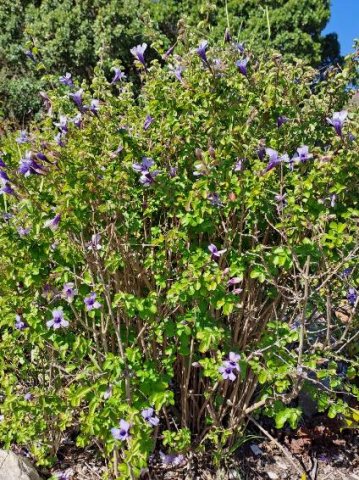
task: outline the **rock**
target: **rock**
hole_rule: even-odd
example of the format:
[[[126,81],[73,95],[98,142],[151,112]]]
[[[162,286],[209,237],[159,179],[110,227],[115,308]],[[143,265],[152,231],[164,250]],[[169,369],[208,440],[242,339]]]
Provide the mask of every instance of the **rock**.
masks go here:
[[[36,470],[29,460],[23,457],[15,455],[13,452],[9,452],[4,450],[0,450],[0,480],[41,480]]]

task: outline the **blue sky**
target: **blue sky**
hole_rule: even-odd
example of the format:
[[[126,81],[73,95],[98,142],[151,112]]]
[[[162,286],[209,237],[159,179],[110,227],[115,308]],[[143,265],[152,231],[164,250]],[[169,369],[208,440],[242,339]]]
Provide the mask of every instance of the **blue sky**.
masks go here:
[[[331,0],[332,7],[331,8],[331,18],[323,33],[328,33],[337,32],[341,48],[341,54],[345,55],[353,51],[352,47],[353,39],[355,38],[359,38],[359,0]]]

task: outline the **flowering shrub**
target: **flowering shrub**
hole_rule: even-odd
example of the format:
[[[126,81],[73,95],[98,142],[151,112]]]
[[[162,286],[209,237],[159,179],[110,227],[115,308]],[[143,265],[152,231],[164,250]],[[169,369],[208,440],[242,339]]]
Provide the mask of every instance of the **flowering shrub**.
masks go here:
[[[275,51],[260,58],[230,42],[217,47],[203,42],[187,51],[181,44],[162,62],[148,61],[144,44],[132,49],[135,64],[141,74],[142,87],[138,98],[133,95],[133,85],[117,72],[107,79],[99,66],[91,85],[53,78],[56,88],[46,94],[48,113],[28,132],[3,140],[1,162],[1,321],[0,363],[1,367],[0,438],[7,445],[16,442],[27,446],[42,465],[51,463],[66,430],[75,429],[79,447],[95,442],[117,478],[137,478],[152,452],[160,452],[160,460],[173,466],[182,463],[188,450],[215,444],[217,457],[236,446],[249,415],[258,411],[274,418],[277,427],[297,425],[302,413],[295,399],[303,388],[317,401],[319,411],[351,417],[358,390],[357,332],[357,179],[358,157],[355,114],[344,111],[351,93],[347,87],[356,69],[352,59],[343,70],[328,69],[325,80],[317,83],[317,72],[301,63],[287,65]]]

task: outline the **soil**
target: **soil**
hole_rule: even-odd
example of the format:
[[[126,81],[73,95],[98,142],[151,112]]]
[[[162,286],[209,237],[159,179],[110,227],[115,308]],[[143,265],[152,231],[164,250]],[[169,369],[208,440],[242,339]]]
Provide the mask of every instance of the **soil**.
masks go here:
[[[276,439],[274,443],[255,430],[247,433],[254,435],[256,439],[246,443],[229,459],[224,458],[224,464],[222,468],[212,466],[209,453],[196,454],[188,453],[175,464],[164,465],[159,455],[154,455],[147,470],[142,472],[142,480],[305,480],[359,480],[359,441],[358,430],[350,429],[341,429],[339,424],[324,417],[317,417],[294,431],[288,429],[276,430],[262,420],[261,425]],[[58,461],[51,470],[44,469],[38,472],[46,479],[53,473],[62,471],[69,474],[69,480],[99,480],[105,471],[105,466],[95,446],[84,450],[75,446],[74,440],[66,439],[58,453]],[[14,447],[15,453],[29,456],[25,450]]]

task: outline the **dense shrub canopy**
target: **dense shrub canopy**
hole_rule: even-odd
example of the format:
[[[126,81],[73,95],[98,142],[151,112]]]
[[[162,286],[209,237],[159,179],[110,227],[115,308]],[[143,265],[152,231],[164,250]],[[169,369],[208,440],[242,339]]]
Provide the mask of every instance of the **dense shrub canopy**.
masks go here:
[[[39,109],[39,100],[36,94],[44,85],[40,77],[49,72],[63,74],[68,71],[83,78],[91,78],[93,70],[99,59],[104,60],[121,58],[127,73],[133,73],[129,50],[133,43],[160,41],[165,50],[182,30],[184,21],[193,30],[206,35],[210,32],[211,38],[218,40],[223,38],[224,32],[229,25],[232,36],[250,44],[252,49],[260,50],[268,41],[286,57],[300,57],[314,65],[336,61],[339,56],[339,47],[335,35],[321,37],[321,32],[329,18],[329,0],[281,1],[265,0],[259,8],[257,0],[230,0],[227,9],[224,1],[211,2],[183,0],[179,2],[168,0],[164,2],[149,0],[80,0],[44,0],[40,1],[4,0],[0,6],[0,90],[2,116],[18,119],[21,123]],[[34,57],[25,62],[25,51],[33,52]]]
[[[358,181],[357,114],[343,111],[351,94],[347,86],[356,69],[352,58],[343,70],[330,69],[319,84],[317,72],[300,61],[288,65],[277,52],[267,51],[262,57],[233,43],[195,45],[189,32],[184,32],[186,39],[165,62],[149,61],[145,47],[133,51],[141,80],[140,94],[134,95],[134,85],[125,78],[110,83],[100,64],[91,83],[60,84],[56,75],[46,101],[48,112],[29,130],[4,141],[1,167],[2,191],[0,305],[1,440],[27,445],[40,463],[50,463],[67,428],[78,425],[80,447],[95,441],[119,478],[137,478],[153,449],[184,455],[189,448],[215,444],[218,459],[224,448],[234,448],[248,415],[259,409],[275,419],[277,427],[296,425],[302,413],[295,400],[300,389],[306,389],[329,416],[352,416],[352,401],[359,395],[354,380],[358,375],[356,338]]]

